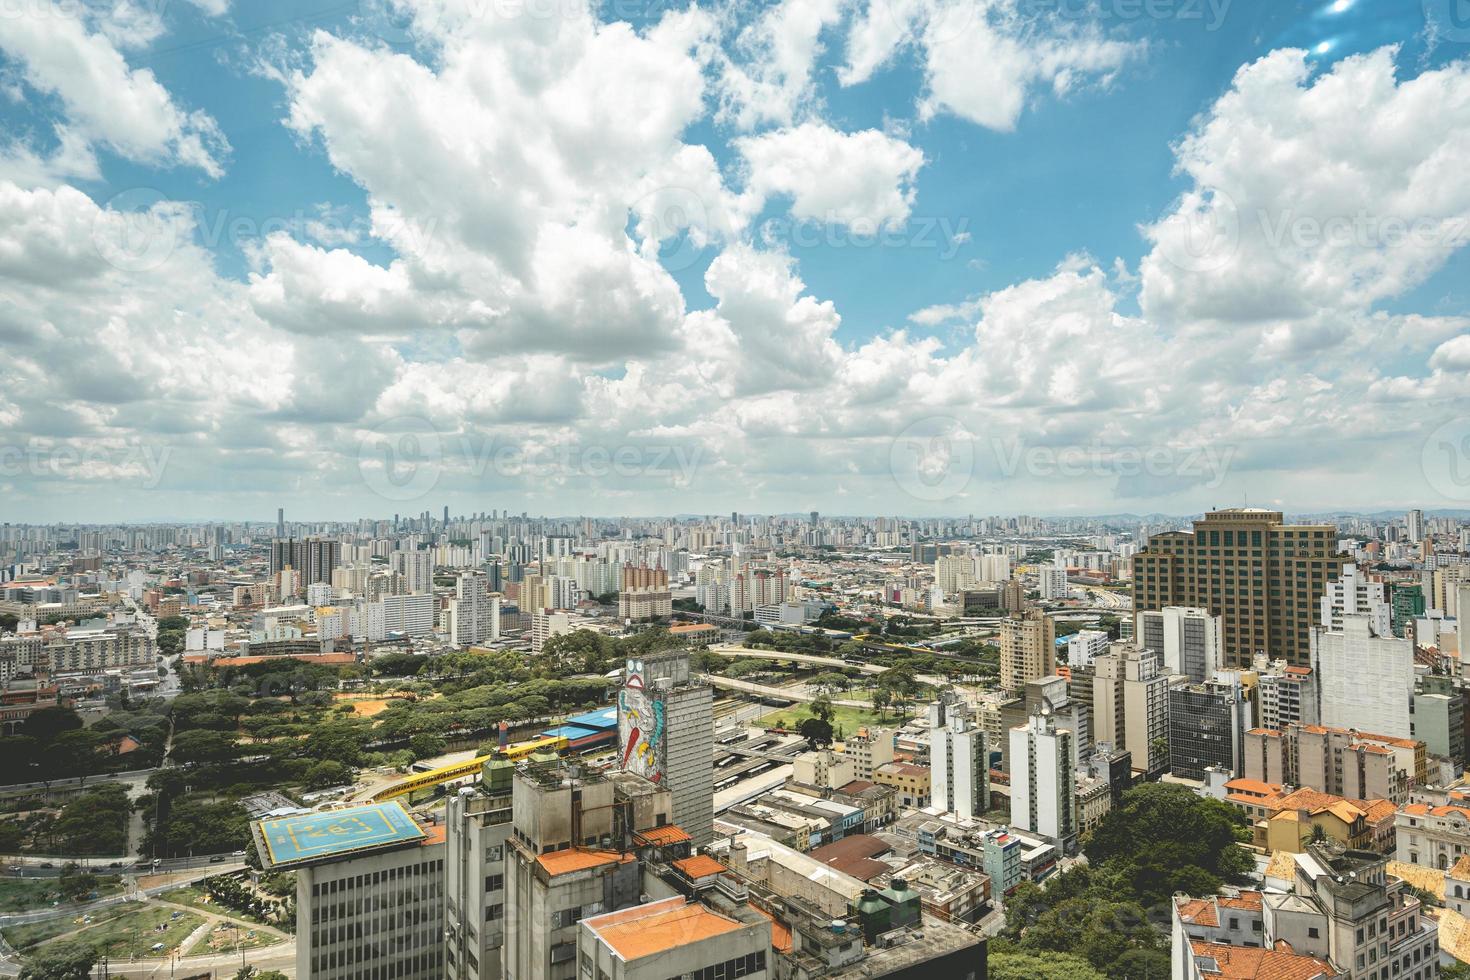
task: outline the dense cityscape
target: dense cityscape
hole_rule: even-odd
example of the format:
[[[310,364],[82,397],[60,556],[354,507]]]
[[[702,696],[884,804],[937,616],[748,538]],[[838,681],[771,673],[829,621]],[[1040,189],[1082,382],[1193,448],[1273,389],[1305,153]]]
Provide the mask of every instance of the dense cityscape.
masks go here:
[[[815,513],[650,519],[546,518],[498,511],[454,516],[443,513],[348,522],[224,522],[183,525],[3,525],[0,529],[0,785],[5,957],[32,977],[167,967],[178,976],[482,978],[852,977],[1449,976],[1470,956],[1469,678],[1460,668],[1470,605],[1470,519],[1464,512],[1294,516],[1257,508],[1214,509],[1191,520],[835,517]]]

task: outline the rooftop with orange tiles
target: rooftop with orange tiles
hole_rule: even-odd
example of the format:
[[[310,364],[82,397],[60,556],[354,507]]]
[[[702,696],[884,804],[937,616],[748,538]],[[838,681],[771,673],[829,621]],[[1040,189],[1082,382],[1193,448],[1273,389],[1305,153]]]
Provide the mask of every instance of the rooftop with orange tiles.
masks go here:
[[[669,824],[664,826],[635,832],[634,837],[641,842],[651,846],[662,847],[680,843],[692,841],[691,835],[676,825]]]
[[[571,848],[563,850],[537,855],[537,861],[550,875],[557,876],[633,860],[633,856],[614,851],[585,848]]]
[[[714,912],[697,902],[686,904],[682,897],[667,900],[583,920],[584,924],[625,962],[637,960],[688,944],[708,939],[744,928],[742,923]]]
[[[1265,949],[1257,947],[1241,947],[1195,940],[1191,945],[1195,957],[1208,957],[1214,960],[1217,970],[1208,972],[1211,977],[1218,977],[1222,980],[1325,980],[1339,976],[1327,961],[1295,953],[1289,949]]]
[[[691,880],[724,873],[728,869],[718,861],[706,855],[697,855],[679,860],[673,862],[673,866]]]

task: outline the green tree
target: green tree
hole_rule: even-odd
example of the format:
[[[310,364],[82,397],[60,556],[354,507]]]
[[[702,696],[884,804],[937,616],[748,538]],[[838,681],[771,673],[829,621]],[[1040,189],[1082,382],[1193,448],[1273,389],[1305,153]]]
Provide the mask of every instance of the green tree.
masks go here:
[[[833,737],[833,728],[829,721],[814,717],[803,720],[798,729],[798,734],[807,739],[809,746],[814,749],[821,745],[829,745]]]
[[[997,949],[990,952],[987,964],[987,974],[990,980],[1108,980],[1103,974],[1098,972],[1083,958],[1071,955],[1051,952],[1039,953],[1008,949]]]
[[[835,714],[835,709],[830,699],[824,693],[814,699],[810,707],[812,716],[831,727],[831,721]]]
[[[444,754],[447,748],[447,742],[442,736],[428,733],[421,733],[410,736],[409,747],[416,760],[428,758]]]
[[[84,943],[69,941],[61,941],[44,945],[28,956],[27,961],[20,974],[21,980],[87,980],[99,956],[92,946]]]
[[[59,706],[42,708],[29,714],[21,726],[21,734],[43,743],[52,739],[63,732],[80,729],[83,724],[80,715],[73,709]]]

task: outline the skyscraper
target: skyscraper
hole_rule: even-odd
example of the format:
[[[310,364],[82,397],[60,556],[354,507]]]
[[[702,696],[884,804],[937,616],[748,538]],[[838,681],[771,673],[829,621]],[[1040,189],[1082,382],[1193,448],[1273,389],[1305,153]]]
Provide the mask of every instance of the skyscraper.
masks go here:
[[[1150,536],[1147,548],[1133,555],[1134,611],[1161,610],[1169,606],[1199,607],[1221,617],[1223,666],[1244,669],[1257,651],[1296,664],[1308,664],[1311,630],[1328,582],[1339,576],[1349,557],[1338,553],[1334,525],[1284,525],[1281,512],[1243,508],[1212,511],[1194,523],[1194,532],[1169,532]]]
[[[1420,543],[1424,537],[1424,517],[1421,509],[1411,509],[1406,514],[1406,534],[1411,543]]]
[[[337,540],[321,538],[308,538],[299,540],[294,539],[278,539],[272,542],[270,572],[273,575],[288,567],[296,571],[303,586],[318,582],[331,582],[333,573],[339,564],[341,544]]]
[[[711,688],[691,677],[688,651],[667,651],[627,659],[623,685],[618,695],[618,766],[671,790],[674,822],[689,834],[696,847],[705,845],[713,838],[713,713]]]
[[[1339,630],[1317,626],[1313,632],[1314,655],[1320,680],[1321,720],[1322,725],[1357,729],[1397,738],[1412,738],[1414,681],[1414,643],[1408,639],[1378,634],[1369,614],[1344,614]]]
[[[277,526],[276,533],[276,538],[285,538],[285,533],[284,512],[283,508],[278,508]]]
[[[499,636],[499,596],[490,596],[485,575],[478,571],[460,572],[456,580],[456,594],[450,605],[449,614],[449,631],[452,642],[457,646],[465,647]]]

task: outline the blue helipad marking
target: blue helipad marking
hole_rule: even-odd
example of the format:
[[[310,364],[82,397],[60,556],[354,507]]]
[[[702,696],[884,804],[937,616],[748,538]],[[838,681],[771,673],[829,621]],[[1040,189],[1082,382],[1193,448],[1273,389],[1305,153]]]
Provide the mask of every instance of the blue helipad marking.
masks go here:
[[[260,822],[260,829],[273,865],[288,864],[395,843],[419,840],[427,836],[398,802],[386,802],[318,813],[294,815]]]

